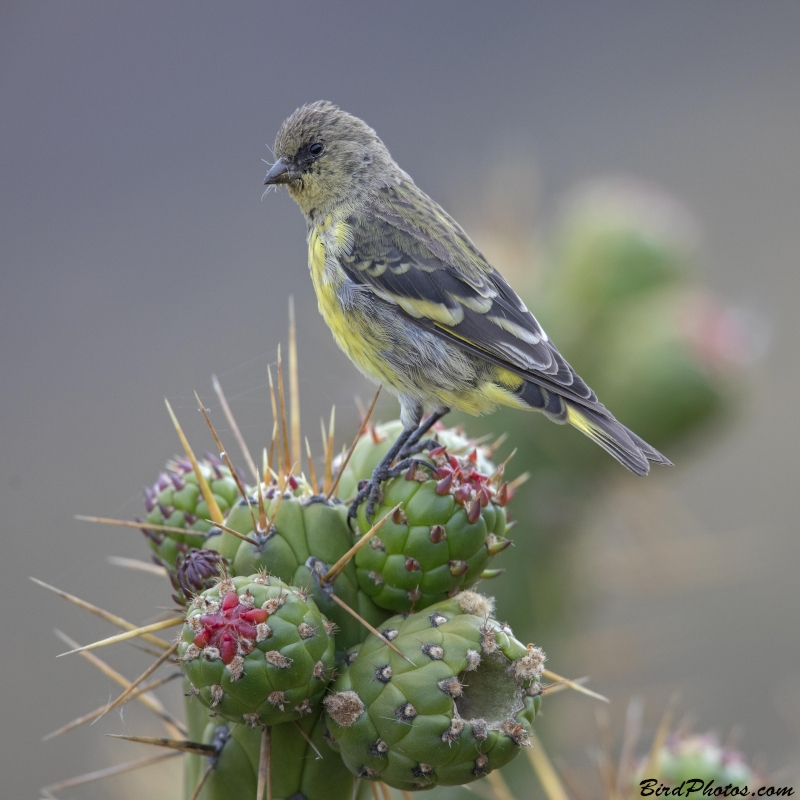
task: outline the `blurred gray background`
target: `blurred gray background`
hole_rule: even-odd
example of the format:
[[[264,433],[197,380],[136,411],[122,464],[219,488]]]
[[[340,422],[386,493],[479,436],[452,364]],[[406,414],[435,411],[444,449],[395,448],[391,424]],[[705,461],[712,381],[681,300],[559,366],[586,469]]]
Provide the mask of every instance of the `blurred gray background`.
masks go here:
[[[246,436],[257,450],[270,434],[266,370],[285,334],[287,294],[294,293],[299,323],[304,429],[318,448],[318,419],[336,402],[341,443],[358,422],[353,396],[372,392],[337,349],[319,316],[306,268],[304,221],[286,194],[260,199],[268,148],[283,117],[304,102],[327,98],[369,121],[414,180],[470,227],[493,164],[523,153],[536,167],[530,221],[546,230],[564,194],[597,175],[632,174],[663,187],[693,211],[702,230],[706,283],[721,297],[754,308],[771,332],[770,348],[758,365],[751,400],[732,430],[654,481],[636,526],[661,542],[697,531],[703,546],[653,559],[621,529],[612,498],[576,546],[575,567],[585,575],[582,614],[560,645],[545,642],[553,669],[572,675],[592,674],[594,687],[613,696],[612,718],[621,718],[628,695],[646,694],[651,728],[674,688],[703,728],[743,726],[741,746],[775,770],[800,760],[800,603],[797,481],[800,302],[797,256],[800,239],[800,6],[796,2],[406,3],[6,2],[0,7],[0,232],[0,465],[2,726],[0,760],[4,798],[31,797],[42,784],[143,754],[101,734],[144,731],[149,722],[138,709],[47,744],[39,737],[117,693],[113,685],[77,656],[54,661],[64,648],[50,631],[58,626],[83,643],[113,630],[28,582],[32,574],[139,622],[170,601],[161,583],[107,565],[108,554],[148,557],[139,533],[77,523],[77,513],[131,518],[140,508],[139,491],[179,447],[162,402],[167,395],[200,451],[212,445],[191,398],[195,387],[223,426],[208,376],[218,373]],[[540,724],[556,757],[579,760],[592,736],[591,701],[562,693],[549,704]],[[134,779],[111,781],[63,797],[138,797]],[[145,656],[120,646],[104,656],[131,677],[148,662]],[[163,797],[176,791],[164,771]]]

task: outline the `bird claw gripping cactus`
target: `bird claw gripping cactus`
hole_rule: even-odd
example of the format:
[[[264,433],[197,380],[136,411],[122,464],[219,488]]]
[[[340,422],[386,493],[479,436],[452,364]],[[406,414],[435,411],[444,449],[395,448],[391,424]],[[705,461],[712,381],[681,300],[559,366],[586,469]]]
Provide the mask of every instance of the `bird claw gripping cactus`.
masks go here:
[[[425,789],[437,785],[461,785],[477,779],[510,761],[526,742],[540,703],[541,688],[538,682],[544,662],[544,652],[532,645],[525,646],[515,639],[509,628],[492,618],[492,600],[468,590],[411,615],[393,617],[385,622],[381,637],[372,635],[347,659],[348,663],[324,701],[330,734],[349,769],[362,778],[382,781],[401,790]]]
[[[304,592],[262,573],[248,577],[222,578],[216,586],[197,596],[189,609],[178,650],[180,660],[194,692],[205,705],[227,719],[253,726],[277,724],[297,719],[313,710],[325,691],[334,663],[333,627]]]
[[[360,482],[369,479],[377,466],[403,430],[403,426],[399,419],[371,427],[359,437],[339,480],[339,496],[345,501],[355,496]],[[496,469],[491,460],[489,448],[482,446],[465,435],[460,427],[446,428],[439,423],[431,430],[430,436],[446,447],[450,453],[459,456],[475,452],[476,467],[481,473],[492,474]],[[341,468],[341,459],[333,463],[335,467]]]
[[[501,470],[487,475],[477,469],[478,454],[474,449],[462,459],[449,454],[443,445],[430,451],[429,456],[436,468],[433,472],[425,467],[412,465],[405,474],[385,482],[376,517],[380,518],[395,509],[392,516],[355,558],[360,588],[380,606],[395,611],[424,608],[475,584],[481,578],[496,577],[502,570],[485,570],[491,558],[512,543],[502,536],[506,528],[505,506],[511,495],[508,485],[501,482]],[[359,510],[358,523],[363,534],[370,530],[364,507]]]

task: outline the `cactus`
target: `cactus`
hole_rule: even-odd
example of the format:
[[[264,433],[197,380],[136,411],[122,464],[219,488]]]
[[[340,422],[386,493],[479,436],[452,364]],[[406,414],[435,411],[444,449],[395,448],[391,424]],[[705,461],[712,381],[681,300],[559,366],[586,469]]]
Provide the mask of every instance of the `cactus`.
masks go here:
[[[188,458],[176,457],[167,463],[153,486],[144,488],[144,497],[146,512],[145,524],[187,529],[186,535],[175,532],[165,532],[149,529],[144,524],[142,529],[158,561],[168,568],[174,567],[179,557],[203,541],[203,537],[189,533],[206,534],[211,528],[209,508],[198,485],[198,479]],[[207,482],[220,509],[224,512],[234,504],[238,495],[237,485],[229,469],[210,453],[198,463],[202,474]]]
[[[281,768],[274,770],[271,788],[273,800],[351,800],[355,778],[325,740],[326,726],[320,709],[302,719],[298,724],[286,723],[272,727],[270,735],[271,760]],[[243,725],[230,725],[211,719],[203,707],[189,731],[192,740],[208,744],[221,741],[223,745],[199,797],[203,800],[230,800],[234,798],[246,800],[256,799],[262,732]],[[206,764],[201,755],[187,755],[185,766],[185,800],[189,800],[202,778]],[[191,719],[189,707],[196,699],[190,698],[187,707],[187,715]],[[315,756],[314,749],[320,754],[321,758]]]
[[[320,577],[353,545],[353,536],[346,523],[346,507],[311,492],[311,488],[292,476],[288,477],[284,494],[274,480],[263,493],[263,515],[266,520],[265,531],[260,534],[254,529],[254,515],[250,509],[259,502],[255,497],[250,498],[250,505],[243,499],[231,509],[225,521],[225,526],[252,538],[255,543],[243,541],[227,531],[213,532],[204,546],[216,549],[230,561],[231,575],[252,575],[262,568],[291,585],[306,587],[317,606],[338,628],[337,649],[341,652],[363,639],[364,631],[362,624],[331,599],[332,592],[372,625],[378,625],[388,616],[358,586],[355,563],[348,563],[333,585],[322,588]]]
[[[382,781],[398,789],[415,790],[440,785],[460,785],[478,779],[511,760],[527,742],[532,722],[539,707],[541,688],[538,682],[545,657],[539,648],[518,643],[509,629],[492,618],[492,600],[469,590],[407,617],[399,616],[387,620],[381,636],[371,635],[361,646],[324,700],[330,732],[350,770],[363,778]]]
[[[256,727],[290,721],[312,712],[325,690],[334,662],[333,625],[321,614],[312,600],[300,590],[262,573],[248,577],[221,578],[218,583],[195,598],[187,616],[177,652],[192,690],[206,706],[227,719]]]
[[[356,556],[359,585],[380,607],[396,611],[424,608],[475,584],[479,579],[498,576],[502,570],[485,570],[491,558],[512,543],[502,536],[506,528],[505,504],[510,496],[508,485],[500,482],[500,470],[494,476],[480,473],[476,467],[477,454],[474,450],[464,458],[449,455],[443,446],[428,453],[436,468],[434,472],[422,466],[412,466],[405,475],[389,480],[383,487],[382,501],[375,513],[380,517],[396,508],[392,517]],[[369,529],[364,505],[359,509],[358,524],[363,533]]]
[[[333,494],[332,443],[328,444],[325,483],[263,468],[267,478],[249,489],[227,460],[224,467],[209,457],[188,474],[185,461],[176,460],[147,496],[150,515],[146,522],[119,523],[145,529],[167,570],[182,610],[180,640],[165,651],[155,668],[174,654],[186,677],[187,727],[183,739],[128,738],[185,752],[185,800],[225,800],[266,796],[276,800],[350,800],[356,777],[410,791],[470,783],[504,766],[526,746],[544,692],[539,679],[563,680],[543,669],[544,652],[515,640],[510,628],[493,617],[493,601],[465,588],[503,571],[485,569],[491,557],[507,547],[505,505],[514,492],[490,459],[491,453],[457,432],[437,430],[440,446],[426,453],[431,465],[417,464],[384,485],[377,526],[369,528],[362,508],[358,519],[359,537],[347,527],[346,506]],[[383,438],[400,425],[395,421],[359,437],[344,474],[356,486],[359,472],[381,457]],[[663,759],[664,782],[688,759],[668,752]],[[717,766],[733,782],[741,765],[728,755]],[[213,494],[218,508],[206,509],[200,491]],[[329,688],[338,657],[340,674]],[[176,724],[164,713],[162,717],[173,732]],[[159,535],[158,525],[178,528]]]
[[[369,529],[362,510],[358,532],[350,531],[343,497],[380,456],[400,422],[390,422],[361,436],[334,476],[332,431],[325,442],[325,477],[318,483],[310,462],[311,480],[285,470],[290,461],[286,418],[281,416],[270,451],[278,451],[278,472],[271,469],[271,455],[259,471],[244,451],[256,484],[246,487],[201,405],[224,463],[211,455],[198,462],[174,414],[172,418],[188,456],[171,461],[153,488],[145,491],[148,519],[132,522],[93,517],[85,519],[143,529],[171,582],[181,615],[124,635],[143,635],[164,654],[111,705],[79,721],[95,718],[128,699],[155,668],[174,658],[185,676],[187,728],[155,706],[172,738],[123,737],[184,752],[186,800],[230,800],[255,796],[296,800],[350,800],[358,775],[409,789],[470,782],[505,764],[524,746],[540,702],[543,653],[531,645],[524,647],[491,614],[491,601],[463,588],[503,571],[485,569],[492,556],[507,546],[505,504],[513,492],[491,460],[491,453],[456,430],[437,429],[435,435],[442,444],[428,452],[430,462],[384,484],[380,522]],[[363,698],[366,714],[354,724],[342,724],[341,697]],[[178,641],[171,645],[151,633],[179,623],[182,627]],[[338,660],[341,673],[324,715],[322,701]],[[402,693],[386,731],[378,710]],[[385,576],[377,593],[371,571]],[[404,574],[395,575],[395,556],[402,560]],[[418,612],[388,619],[393,610]],[[380,675],[370,664],[380,659]],[[299,437],[293,424],[292,448]],[[366,735],[371,751],[362,751]]]

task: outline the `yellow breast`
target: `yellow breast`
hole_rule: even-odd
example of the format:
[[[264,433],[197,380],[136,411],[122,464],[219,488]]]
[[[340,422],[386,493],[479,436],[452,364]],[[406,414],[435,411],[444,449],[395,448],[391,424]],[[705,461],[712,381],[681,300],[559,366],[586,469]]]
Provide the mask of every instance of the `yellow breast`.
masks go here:
[[[390,346],[390,332],[380,327],[375,318],[356,309],[344,309],[340,301],[338,290],[348,279],[337,260],[336,253],[348,243],[350,234],[349,227],[342,222],[332,223],[329,218],[324,224],[313,229],[309,238],[309,266],[320,312],[333,334],[335,341],[362,373],[389,387],[399,389],[403,386],[400,378],[381,354]]]

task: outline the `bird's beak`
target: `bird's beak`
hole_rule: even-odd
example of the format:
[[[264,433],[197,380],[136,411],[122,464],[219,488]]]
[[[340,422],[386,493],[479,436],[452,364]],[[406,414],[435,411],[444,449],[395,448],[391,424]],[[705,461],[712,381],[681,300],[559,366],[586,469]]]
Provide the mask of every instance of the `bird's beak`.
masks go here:
[[[296,173],[292,165],[280,157],[270,168],[267,173],[265,178],[264,185],[278,185],[290,183],[296,178]]]

